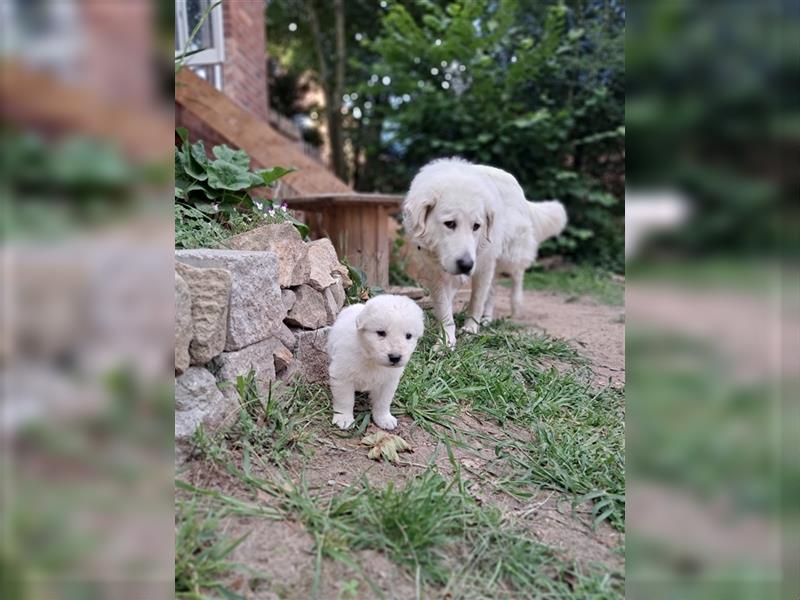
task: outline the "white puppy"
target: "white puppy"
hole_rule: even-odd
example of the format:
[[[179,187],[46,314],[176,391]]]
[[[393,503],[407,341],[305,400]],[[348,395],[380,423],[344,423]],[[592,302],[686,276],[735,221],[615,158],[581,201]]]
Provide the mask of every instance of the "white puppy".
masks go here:
[[[396,428],[397,420],[390,412],[390,406],[405,367],[424,330],[424,314],[418,305],[407,297],[391,295],[381,295],[371,299],[365,304],[352,305],[340,312],[329,333],[327,348],[331,360],[329,371],[334,413],[332,423],[345,430],[354,423],[353,409],[355,391],[368,392],[371,400],[373,420],[378,427],[389,430]]]
[[[433,161],[424,167],[414,178],[403,204],[404,226],[413,243],[420,251],[427,267],[422,283],[432,290],[434,312],[444,328],[448,346],[455,346],[455,325],[452,312],[453,297],[458,288],[472,275],[472,291],[463,332],[476,333],[481,322],[491,321],[493,312],[492,287],[495,272],[508,272],[512,279],[512,317],[517,316],[521,307],[524,272],[535,260],[540,242],[563,231],[567,221],[566,211],[559,201],[528,202],[520,185],[514,177],[505,171],[453,158]]]

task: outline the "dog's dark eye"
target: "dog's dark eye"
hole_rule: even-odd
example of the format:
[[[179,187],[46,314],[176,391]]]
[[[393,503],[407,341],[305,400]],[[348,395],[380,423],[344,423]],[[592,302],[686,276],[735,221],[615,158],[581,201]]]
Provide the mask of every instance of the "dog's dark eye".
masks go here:
[[[412,334],[408,333],[406,335],[406,339],[409,340],[412,338]]]
[[[480,224],[478,223],[474,223],[472,229],[474,230],[472,231],[476,231],[480,228]]]
[[[456,227],[456,222],[454,221],[447,221],[443,224],[449,229],[454,230]]]
[[[386,336],[386,332],[383,330],[378,330],[380,331],[376,331],[377,335],[380,337],[384,337]]]

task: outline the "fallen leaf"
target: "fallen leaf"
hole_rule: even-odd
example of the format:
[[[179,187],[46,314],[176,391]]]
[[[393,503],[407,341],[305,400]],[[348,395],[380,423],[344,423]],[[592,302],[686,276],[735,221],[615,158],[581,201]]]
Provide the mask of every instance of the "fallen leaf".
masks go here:
[[[361,444],[371,447],[368,453],[369,459],[378,460],[382,457],[391,462],[397,462],[399,459],[398,452],[412,451],[411,447],[404,439],[399,436],[382,431],[366,436],[361,440]]]

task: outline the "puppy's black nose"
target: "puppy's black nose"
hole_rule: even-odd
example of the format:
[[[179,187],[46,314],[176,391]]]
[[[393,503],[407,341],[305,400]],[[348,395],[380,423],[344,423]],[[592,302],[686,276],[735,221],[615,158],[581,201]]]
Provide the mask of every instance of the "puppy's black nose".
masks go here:
[[[388,354],[388,358],[389,360],[392,364],[396,364],[401,360],[402,356],[398,354]]]
[[[459,270],[462,274],[469,274],[472,269],[474,265],[474,261],[468,257],[457,259],[456,263]]]

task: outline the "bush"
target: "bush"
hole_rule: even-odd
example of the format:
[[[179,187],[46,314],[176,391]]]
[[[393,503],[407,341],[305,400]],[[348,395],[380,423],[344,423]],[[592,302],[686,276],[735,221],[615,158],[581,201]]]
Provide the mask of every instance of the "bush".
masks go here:
[[[275,182],[294,169],[281,167],[254,171],[250,171],[250,157],[242,150],[234,150],[225,145],[212,147],[213,160],[208,157],[202,140],[190,145],[187,129],[176,129],[182,145],[175,148],[175,244],[177,248],[218,247],[229,237],[268,223],[291,221],[304,237],[308,235],[307,226],[293,218],[284,205],[277,206],[271,198],[252,195],[252,191],[259,188],[270,188]]]

